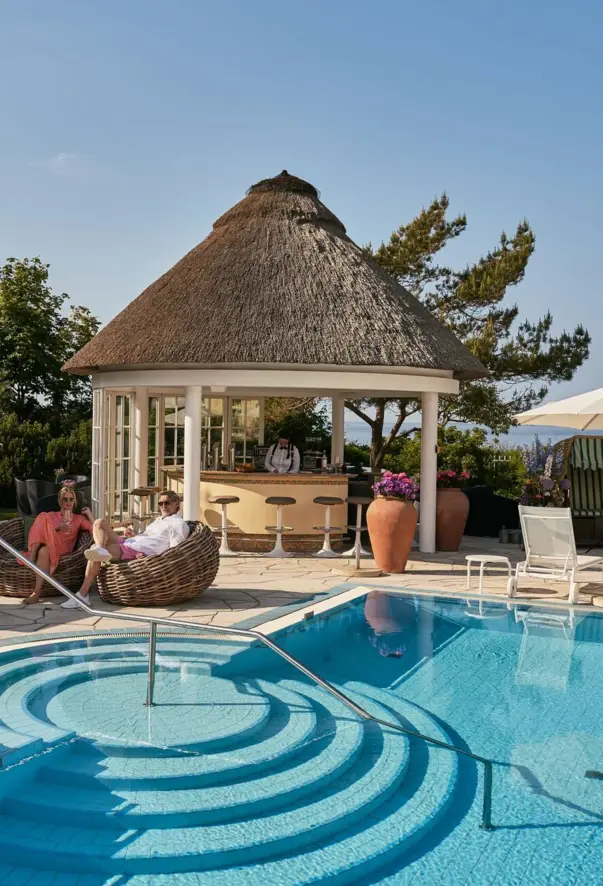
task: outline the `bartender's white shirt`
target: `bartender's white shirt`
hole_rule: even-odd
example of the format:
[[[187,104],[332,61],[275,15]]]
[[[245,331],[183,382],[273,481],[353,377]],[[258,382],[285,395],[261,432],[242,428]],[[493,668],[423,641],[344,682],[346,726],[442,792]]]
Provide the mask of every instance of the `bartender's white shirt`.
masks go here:
[[[288,457],[289,447],[279,448],[278,442],[269,448],[265,461],[265,466],[268,471],[274,473],[298,473],[300,468],[300,457],[299,450],[294,445],[292,448],[293,459]]]
[[[124,539],[123,543],[134,550],[149,556],[159,554],[183,542],[189,535],[189,526],[178,513],[164,517],[159,517],[148,526],[145,531],[131,538]]]

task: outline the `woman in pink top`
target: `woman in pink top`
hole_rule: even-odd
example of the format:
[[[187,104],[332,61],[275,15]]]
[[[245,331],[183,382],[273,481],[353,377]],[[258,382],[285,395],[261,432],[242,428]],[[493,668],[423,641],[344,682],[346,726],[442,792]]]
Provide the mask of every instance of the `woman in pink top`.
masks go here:
[[[67,481],[59,492],[58,499],[60,507],[60,512],[43,512],[37,516],[29,532],[27,557],[46,572],[52,575],[56,571],[60,558],[73,552],[80,530],[92,532],[92,515],[88,508],[82,509],[81,516],[73,513],[76,503],[76,496],[73,482]],[[44,579],[37,574],[34,591],[24,602],[28,605],[39,601]]]

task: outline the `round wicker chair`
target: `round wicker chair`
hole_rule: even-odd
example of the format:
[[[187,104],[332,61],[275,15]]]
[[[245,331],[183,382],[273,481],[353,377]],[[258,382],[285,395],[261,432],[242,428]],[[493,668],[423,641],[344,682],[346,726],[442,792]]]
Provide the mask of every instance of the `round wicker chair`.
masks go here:
[[[97,582],[98,591],[103,601],[128,606],[169,606],[193,598],[211,585],[217,574],[219,566],[218,543],[209,527],[199,522],[188,522],[191,530],[187,540],[163,553],[135,560],[108,564],[101,569]]]
[[[10,554],[0,547],[0,596],[27,597],[34,591],[35,573],[20,563]],[[74,591],[79,589],[84,577],[86,565],[84,550],[92,544],[92,536],[87,532],[80,532],[74,552],[61,558],[58,568],[53,577],[70,590]],[[25,547],[24,526],[22,519],[0,521],[0,536],[19,551],[23,551]],[[45,583],[42,590],[42,596],[61,596],[51,585]]]

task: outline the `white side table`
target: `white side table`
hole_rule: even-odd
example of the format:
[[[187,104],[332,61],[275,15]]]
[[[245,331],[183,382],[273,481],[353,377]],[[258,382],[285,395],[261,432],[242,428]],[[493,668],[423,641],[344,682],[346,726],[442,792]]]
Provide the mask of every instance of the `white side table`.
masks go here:
[[[507,592],[509,593],[512,583],[512,569],[511,564],[508,558],[500,555],[480,554],[466,555],[467,567],[467,590],[471,591],[472,564],[479,565],[479,580],[478,591],[481,596],[484,592],[483,585],[485,568],[489,565],[504,565],[507,570],[508,581],[507,586]]]

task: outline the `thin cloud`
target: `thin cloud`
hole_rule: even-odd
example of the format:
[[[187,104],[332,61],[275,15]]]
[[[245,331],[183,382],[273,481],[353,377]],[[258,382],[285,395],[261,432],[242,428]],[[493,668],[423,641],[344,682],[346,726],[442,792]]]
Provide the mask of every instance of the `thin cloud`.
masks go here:
[[[73,153],[60,152],[52,157],[42,161],[37,161],[29,165],[38,168],[43,168],[48,170],[57,175],[67,175],[74,171],[75,167],[75,162],[77,159],[77,155]]]

